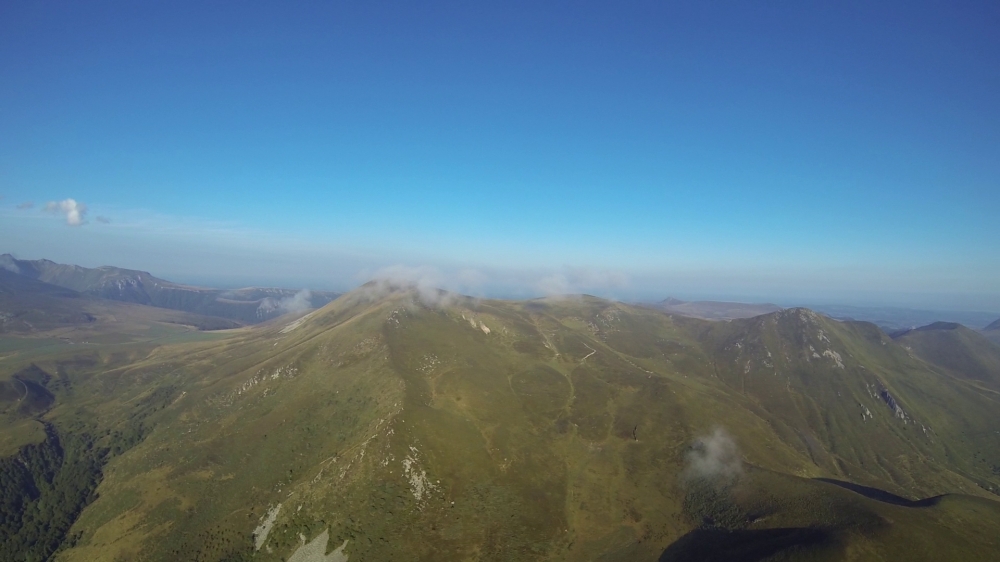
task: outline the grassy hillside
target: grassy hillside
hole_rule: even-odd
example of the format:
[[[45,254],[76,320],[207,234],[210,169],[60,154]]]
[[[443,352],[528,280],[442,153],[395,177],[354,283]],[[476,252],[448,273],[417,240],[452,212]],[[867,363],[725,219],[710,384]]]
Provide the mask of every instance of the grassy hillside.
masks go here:
[[[1000,388],[1000,345],[994,343],[979,333],[958,324],[940,322],[894,335],[894,339],[917,356],[931,364],[940,368],[953,376],[971,379],[990,384],[996,388]]]
[[[97,489],[71,527],[56,560],[313,560],[334,549],[353,560],[764,560],[890,560],[989,559],[1000,547],[1000,505],[992,491],[1000,488],[1000,398],[965,381],[940,375],[869,323],[839,323],[799,308],[732,322],[709,322],[587,297],[520,302],[476,301],[448,294],[426,295],[369,284],[298,320],[235,331],[223,339],[161,346],[148,343],[32,356],[1,364],[10,377],[31,366],[54,375],[46,387],[55,399],[40,419],[62,435],[107,439]]]

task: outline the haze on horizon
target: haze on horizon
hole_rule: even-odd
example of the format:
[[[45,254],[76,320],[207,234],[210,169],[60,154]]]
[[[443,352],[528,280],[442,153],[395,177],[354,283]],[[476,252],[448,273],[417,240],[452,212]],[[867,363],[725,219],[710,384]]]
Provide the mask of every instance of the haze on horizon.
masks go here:
[[[92,267],[104,264],[146,270],[170,280],[219,286],[274,285],[345,291],[374,276],[392,276],[478,295],[519,297],[582,292],[623,299],[717,298],[796,303],[820,302],[1000,311],[1000,249],[995,232],[1000,209],[1000,65],[1000,8],[993,2],[762,6],[637,2],[614,6],[583,3],[364,5],[242,3],[236,5],[28,2],[0,6],[0,252]]]

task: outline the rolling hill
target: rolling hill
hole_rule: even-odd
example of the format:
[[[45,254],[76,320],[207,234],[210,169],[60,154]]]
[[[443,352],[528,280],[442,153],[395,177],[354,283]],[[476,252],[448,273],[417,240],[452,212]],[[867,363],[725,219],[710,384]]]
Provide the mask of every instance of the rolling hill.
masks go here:
[[[989,325],[985,327],[982,332],[987,339],[989,339],[995,343],[1000,344],[1000,318]]]
[[[337,297],[337,293],[317,291],[301,291],[273,288],[250,288],[227,290],[187,286],[157,278],[146,272],[107,266],[91,268],[56,263],[48,260],[19,260],[8,254],[2,254],[0,258],[0,269],[32,279],[72,290],[87,295],[108,299],[231,319],[246,324],[255,324],[294,311],[320,307]]]
[[[35,380],[53,398],[34,419],[36,438],[20,448],[21,463],[0,462],[4,486],[1,556],[54,556],[54,560],[287,560],[291,561],[430,560],[989,560],[1000,548],[1000,397],[971,380],[943,374],[870,323],[834,321],[805,309],[782,310],[747,319],[713,322],[588,297],[518,301],[481,300],[370,283],[305,316],[230,332],[223,339],[27,354],[1,363],[0,380]],[[43,507],[58,524],[42,527],[36,514]]]
[[[955,323],[938,322],[923,327],[893,335],[894,339],[922,359],[942,369],[953,376],[981,381],[1000,389],[1000,346],[992,342],[980,333]]]

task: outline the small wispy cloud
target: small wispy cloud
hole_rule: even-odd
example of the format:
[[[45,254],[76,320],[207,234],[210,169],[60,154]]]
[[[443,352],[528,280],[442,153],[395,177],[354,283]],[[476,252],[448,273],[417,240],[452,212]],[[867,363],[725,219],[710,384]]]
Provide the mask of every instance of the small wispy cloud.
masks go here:
[[[304,289],[297,292],[293,295],[277,298],[268,296],[261,300],[257,310],[257,314],[259,318],[263,319],[278,315],[308,310],[312,308],[311,298],[313,293],[308,289]],[[220,296],[224,298],[230,298],[235,296],[234,292],[222,292]]]
[[[447,276],[437,268],[430,266],[419,266],[393,265],[378,270],[372,277],[372,282],[363,287],[368,299],[376,300],[394,291],[402,289],[413,289],[422,303],[429,306],[447,306],[456,295],[443,290],[451,284]]]
[[[0,256],[0,269],[4,269],[13,273],[22,273],[14,258],[8,254],[4,254]]]
[[[25,210],[30,209],[34,207],[34,202],[30,201],[28,201],[17,205],[16,208],[19,210]]]
[[[285,297],[279,300],[276,307],[284,313],[305,311],[312,308],[311,298],[312,296],[311,291],[307,289],[303,289],[290,297]]]
[[[410,266],[397,264],[376,270],[362,269],[356,277],[359,281],[371,281],[364,287],[369,299],[377,299],[392,291],[402,289],[415,289],[422,303],[433,306],[445,306],[463,295],[478,300],[490,294],[533,298],[539,296],[554,298],[570,298],[583,293],[608,296],[629,286],[629,277],[623,273],[611,270],[598,270],[580,267],[567,267],[557,270],[514,270],[469,268],[457,269],[441,268],[429,265]]]
[[[84,217],[87,211],[86,205],[70,198],[60,201],[54,201],[48,202],[43,209],[47,212],[64,216],[68,226],[80,226],[84,224]]]
[[[589,291],[602,293],[624,288],[628,285],[628,276],[621,272],[612,270],[598,270],[587,268],[564,268],[564,270],[545,275],[534,285],[537,290],[550,297],[563,297],[581,294]]]
[[[112,222],[111,219],[103,216],[98,216],[94,219],[98,222],[104,224],[109,224]]]
[[[688,480],[704,480],[719,483],[730,483],[743,474],[743,468],[739,448],[731,435],[722,428],[716,428],[711,435],[702,436],[696,439],[686,457],[687,463],[684,475]]]

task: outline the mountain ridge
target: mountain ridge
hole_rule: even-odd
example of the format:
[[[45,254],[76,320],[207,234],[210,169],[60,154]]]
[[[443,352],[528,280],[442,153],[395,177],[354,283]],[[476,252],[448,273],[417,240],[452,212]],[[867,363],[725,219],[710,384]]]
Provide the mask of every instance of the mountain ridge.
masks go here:
[[[33,260],[19,260],[7,253],[0,256],[0,268],[29,278],[74,290],[81,293],[102,298],[231,319],[247,324],[253,324],[278,316],[289,311],[320,307],[337,297],[337,293],[318,291],[300,291],[284,289],[251,287],[232,290],[197,287],[175,283],[158,278],[147,272],[110,266],[91,268],[57,263],[47,259]]]
[[[1000,345],[990,340],[986,335],[956,323],[938,322],[925,326],[895,334],[891,337],[922,359],[954,376],[974,379],[989,384],[1000,389]]]
[[[113,324],[135,318],[147,322],[186,324],[205,330],[231,329],[241,324],[228,319],[99,298],[16,274],[0,268],[0,333],[12,333],[29,334],[50,332],[54,330],[87,327],[115,330]]]
[[[768,303],[746,303],[722,301],[684,301],[673,297],[669,297],[663,300],[645,305],[653,308],[675,314],[710,320],[727,320],[751,317],[773,312],[783,309],[779,305]]]
[[[993,530],[1000,522],[996,471],[1000,469],[998,399],[965,380],[941,375],[869,322],[838,322],[805,309],[787,309],[747,319],[713,322],[590,297],[502,301],[375,283],[367,284],[294,321],[273,321],[227,334],[225,339],[159,347],[141,354],[31,356],[31,363],[47,373],[67,372],[73,394],[53,384],[54,405],[44,417],[60,435],[106,435],[132,435],[129,420],[142,419],[142,429],[106,460],[94,502],[84,507],[69,532],[74,538],[57,560],[112,560],[142,553],[147,559],[287,559],[309,550],[338,550],[351,559],[496,560],[684,560],[724,545],[733,560],[765,548],[790,560],[823,560],[858,551],[875,560],[932,560],[961,553],[973,560],[1000,547]]]

